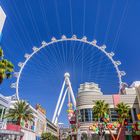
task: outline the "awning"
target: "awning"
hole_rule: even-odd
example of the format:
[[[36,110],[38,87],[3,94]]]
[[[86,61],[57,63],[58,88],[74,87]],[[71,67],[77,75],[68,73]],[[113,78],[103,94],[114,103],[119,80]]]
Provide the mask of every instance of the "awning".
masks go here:
[[[22,132],[14,131],[1,129],[0,132],[0,134],[8,135],[12,135],[23,136],[25,134]]]

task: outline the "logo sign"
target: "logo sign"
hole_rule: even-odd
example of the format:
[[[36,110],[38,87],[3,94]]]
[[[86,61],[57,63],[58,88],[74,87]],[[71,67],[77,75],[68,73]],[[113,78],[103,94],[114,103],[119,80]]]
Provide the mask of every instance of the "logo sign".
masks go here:
[[[138,114],[137,115],[138,120],[140,120],[140,113]]]
[[[46,110],[42,108],[40,104],[37,104],[36,106],[36,110],[38,110],[45,115],[46,115]]]

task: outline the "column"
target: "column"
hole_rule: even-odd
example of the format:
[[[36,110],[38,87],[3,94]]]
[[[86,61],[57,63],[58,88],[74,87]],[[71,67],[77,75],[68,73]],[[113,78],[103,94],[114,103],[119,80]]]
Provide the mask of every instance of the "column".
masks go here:
[[[2,121],[4,113],[4,108],[5,110],[4,106],[2,109],[1,118],[0,116],[1,121]]]
[[[131,114],[133,122],[135,122],[134,111],[133,113],[133,108],[131,108]]]

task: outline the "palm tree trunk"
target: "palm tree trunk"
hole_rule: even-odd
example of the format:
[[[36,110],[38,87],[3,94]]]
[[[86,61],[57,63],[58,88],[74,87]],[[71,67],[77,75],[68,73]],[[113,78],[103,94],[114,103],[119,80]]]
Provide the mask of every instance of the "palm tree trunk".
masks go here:
[[[107,130],[108,129],[111,136],[113,140],[117,140],[116,139],[110,128],[107,126]]]
[[[98,125],[99,133],[102,133],[100,127],[100,119],[98,117]],[[99,135],[99,140],[102,140],[102,135],[97,134]]]
[[[99,136],[99,140],[102,140],[102,136]]]
[[[124,125],[124,120],[123,120],[120,128],[119,129],[119,130],[116,140],[119,140],[120,135],[122,131],[122,129]]]
[[[2,84],[3,80],[2,74],[0,74],[0,84]]]
[[[108,129],[111,136],[113,140],[116,140],[114,135],[111,130],[108,126],[109,125],[106,125],[107,129]],[[104,118],[103,121],[106,122],[108,121]]]
[[[21,118],[18,118],[17,122],[17,126],[18,124],[20,127]]]

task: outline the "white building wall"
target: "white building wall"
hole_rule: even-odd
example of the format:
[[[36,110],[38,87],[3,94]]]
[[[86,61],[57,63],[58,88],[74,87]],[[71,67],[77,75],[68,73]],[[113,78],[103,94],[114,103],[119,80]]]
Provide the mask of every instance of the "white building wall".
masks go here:
[[[22,140],[36,140],[36,136],[35,132],[32,131],[28,129],[23,129],[23,127],[21,131],[24,132],[24,135]]]
[[[136,81],[132,83],[131,87],[134,88],[135,88],[137,95],[139,106],[140,109],[140,81]],[[140,114],[140,111],[139,112]]]
[[[103,94],[97,84],[91,83],[92,84],[86,83],[85,84],[81,84],[79,90],[78,89],[77,102],[77,108],[78,110],[85,109],[92,109],[94,105],[94,102],[98,100],[105,100],[105,102],[109,104],[109,108],[113,108],[115,107],[114,98],[115,98],[114,95],[103,95]],[[135,119],[135,118],[133,110],[135,107],[136,111],[136,115],[138,112],[139,114],[140,108],[138,104],[140,104],[140,100],[138,100],[137,96],[137,92],[135,87],[131,87],[126,89],[126,93],[127,94],[123,95],[118,94],[118,102],[122,102],[126,103],[130,106],[132,115],[133,122],[137,121]],[[80,128],[79,128],[81,132],[88,132],[89,130],[89,126],[92,125],[93,122],[83,121],[85,122],[80,122]],[[139,94],[140,96],[140,91]]]

